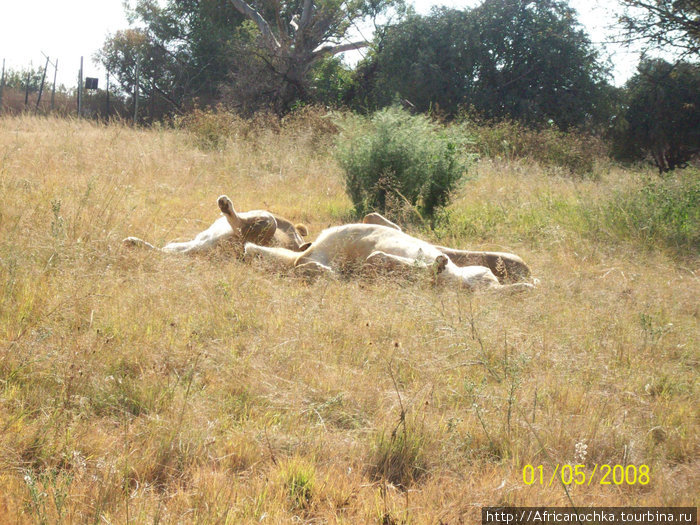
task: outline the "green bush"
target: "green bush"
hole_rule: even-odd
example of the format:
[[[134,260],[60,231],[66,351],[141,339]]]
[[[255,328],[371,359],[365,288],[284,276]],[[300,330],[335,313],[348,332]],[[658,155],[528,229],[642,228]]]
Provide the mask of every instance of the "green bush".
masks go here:
[[[395,217],[407,209],[418,211],[422,216],[432,218],[437,209],[447,204],[451,194],[466,170],[468,157],[463,151],[464,135],[457,127],[444,127],[421,115],[413,116],[398,108],[389,108],[376,113],[370,117],[349,116],[339,123],[341,130],[338,140],[337,157],[345,175],[347,191],[359,216],[375,210]]]
[[[474,151],[483,157],[496,158],[500,157],[506,160],[523,159],[530,159],[547,168],[557,168],[581,177],[595,175],[599,164],[608,162],[606,146],[599,138],[575,132],[563,132],[555,128],[532,129],[514,121],[501,121],[484,124],[477,124],[472,127],[475,138]]]
[[[700,172],[696,169],[688,169],[676,176],[648,183],[640,190],[619,195],[610,201],[604,211],[605,221],[609,227],[620,235],[643,241],[651,246],[664,245],[682,251],[700,252]]]

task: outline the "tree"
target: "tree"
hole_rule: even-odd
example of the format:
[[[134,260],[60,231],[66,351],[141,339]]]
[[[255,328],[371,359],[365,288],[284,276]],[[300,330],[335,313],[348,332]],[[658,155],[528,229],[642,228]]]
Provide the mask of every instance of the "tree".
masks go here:
[[[335,55],[321,60],[314,64],[310,72],[310,82],[311,88],[310,97],[316,103],[335,107],[342,106],[346,104],[353,85],[353,70],[343,64],[341,59]]]
[[[29,85],[29,92],[33,93],[39,90],[43,76],[44,71],[43,67],[35,67],[30,66],[20,70],[16,70],[9,68],[5,70],[5,87],[9,89],[25,90],[27,87],[27,82]]]
[[[282,113],[286,112],[296,100],[305,100],[309,98],[309,75],[314,65],[324,59],[347,51],[359,49],[370,45],[366,40],[349,41],[348,37],[352,29],[368,19],[374,20],[393,6],[400,4],[399,0],[260,0],[248,3],[243,0],[230,0],[233,6],[255,24],[256,33],[248,33],[254,40],[249,41],[250,65],[252,69],[264,70],[275,112]]]
[[[138,0],[134,8],[127,11],[130,22],[138,23],[140,27],[119,31],[108,37],[96,58],[109,71],[116,76],[123,90],[127,92],[132,91],[135,84],[136,63],[139,62],[140,76],[142,80],[141,91],[167,100],[174,106],[178,107],[197,98],[206,104],[215,100],[220,96],[219,88],[226,80],[235,62],[231,40],[245,18],[226,0],[169,0],[163,5],[155,0]]]
[[[418,111],[424,112],[437,107],[450,114],[455,114],[462,105],[467,105],[467,98],[473,89],[473,77],[467,72],[475,67],[473,51],[478,45],[473,39],[477,36],[469,17],[469,12],[449,9],[441,9],[426,17],[415,15],[410,16],[400,23],[386,28],[376,43],[376,50],[357,69],[359,91],[355,97],[370,107],[384,107],[397,102],[397,97],[409,103]]]
[[[615,150],[618,156],[625,160],[632,160],[650,158],[661,174],[686,165],[689,161],[700,152],[700,66],[684,62],[673,64],[658,59],[642,61],[635,76],[629,80],[626,86],[627,92],[627,101],[622,128],[615,139]]]
[[[563,0],[486,0],[478,7],[468,11],[444,9],[435,10],[427,17],[415,16],[387,29],[376,53],[370,60],[374,62],[374,68],[366,64],[359,69],[371,70],[374,76],[370,99],[380,106],[387,104],[396,94],[414,105],[419,112],[437,108],[451,116],[470,106],[488,118],[511,118],[530,124],[541,124],[551,121],[563,129],[606,119],[605,85],[607,70],[598,60],[597,53],[576,20],[574,12]]]
[[[366,46],[365,40],[347,41],[350,30],[366,19],[375,19],[394,5],[400,5],[401,0],[258,0],[249,4],[242,0],[168,0],[164,3],[157,0],[137,0],[135,7],[128,11],[130,22],[138,22],[139,27],[121,31],[109,37],[96,57],[110,71],[114,73],[125,91],[133,90],[137,60],[144,80],[140,90],[153,96],[152,90],[178,107],[196,98],[204,105],[221,100],[243,112],[251,112],[264,107],[271,107],[280,114],[289,110],[296,101],[322,100],[342,95],[348,75],[338,62],[324,62],[346,51]],[[339,93],[328,93],[334,83]],[[337,74],[338,78],[329,78],[328,74]],[[315,80],[325,85],[315,86]]]
[[[624,9],[618,19],[622,29],[621,40],[626,43],[642,42],[647,50],[654,49],[670,49],[680,52],[680,59],[687,58],[697,58],[700,53],[700,1],[696,0],[617,0]]]
[[[236,33],[245,19],[227,0],[168,0],[164,7],[159,0],[138,0],[131,17],[145,25],[150,39],[150,45],[159,50],[162,55],[167,56],[170,63],[169,71],[176,77],[178,86],[184,98],[196,97],[205,103],[218,99],[220,86],[227,81],[227,77],[235,63],[234,49],[232,44],[236,37]]]

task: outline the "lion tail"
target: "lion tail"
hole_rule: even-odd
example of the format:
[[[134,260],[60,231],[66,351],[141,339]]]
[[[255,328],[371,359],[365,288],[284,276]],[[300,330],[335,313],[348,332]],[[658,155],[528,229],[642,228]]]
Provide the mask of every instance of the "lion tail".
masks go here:
[[[299,223],[300,224],[295,224],[294,226],[297,231],[302,237],[306,237],[308,234],[308,230],[305,224]]]

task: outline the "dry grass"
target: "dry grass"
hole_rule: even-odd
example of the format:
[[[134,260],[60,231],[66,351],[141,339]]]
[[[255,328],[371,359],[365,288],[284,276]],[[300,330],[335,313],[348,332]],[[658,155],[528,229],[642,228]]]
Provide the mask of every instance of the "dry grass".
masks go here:
[[[25,91],[22,89],[13,89],[5,86],[2,95],[0,109],[1,113],[17,115],[27,111],[36,112],[37,106],[38,92],[30,92],[25,106]],[[77,102],[76,97],[70,95],[64,91],[57,91],[54,95],[54,112],[61,115],[75,114],[77,111]],[[42,93],[42,97],[38,109],[41,114],[48,114],[51,110],[51,85],[46,84]],[[91,98],[88,94],[88,100]]]
[[[400,282],[354,279],[305,281],[252,267],[223,252],[196,259],[122,250],[119,239],[133,234],[157,243],[195,234],[217,217],[216,196],[226,192],[240,209],[265,207],[309,226],[312,234],[348,218],[351,207],[332,156],[301,123],[230,140],[216,150],[202,150],[185,131],[143,130],[63,120],[8,116],[0,126],[0,523],[284,523],[293,519],[321,523],[477,523],[481,506],[501,504],[568,505],[562,486],[525,486],[522,466],[576,463],[576,444],[587,444],[586,464],[649,464],[652,482],[645,486],[592,485],[569,488],[574,503],[589,505],[697,505],[700,486],[698,376],[699,306],[698,259],[690,254],[680,262],[661,249],[651,251],[627,241],[593,239],[569,206],[609,199],[616,189],[640,183],[640,177],[612,170],[595,181],[558,178],[524,162],[480,162],[477,179],[465,185],[452,207],[450,223],[431,235],[458,247],[513,249],[530,263],[542,285],[530,296],[506,297],[432,289],[428,281]]]

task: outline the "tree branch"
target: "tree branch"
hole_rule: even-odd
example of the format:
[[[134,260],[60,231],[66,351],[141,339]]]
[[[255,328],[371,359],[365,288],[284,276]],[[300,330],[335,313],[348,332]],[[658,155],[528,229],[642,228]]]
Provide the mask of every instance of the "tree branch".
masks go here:
[[[333,46],[326,46],[316,50],[313,54],[314,60],[323,56],[329,55],[333,56],[337,54],[352,50],[358,50],[367,47],[371,44],[366,41],[360,41],[356,42],[350,43]]]
[[[313,0],[304,0],[301,18],[300,19],[298,32],[303,32],[308,25],[311,19],[311,14],[314,9]]]
[[[257,10],[256,10],[243,0],[230,0],[232,4],[238,11],[246,16],[254,22],[255,22],[262,35],[265,42],[272,51],[276,51],[281,47],[279,42],[272,31],[268,23]]]

